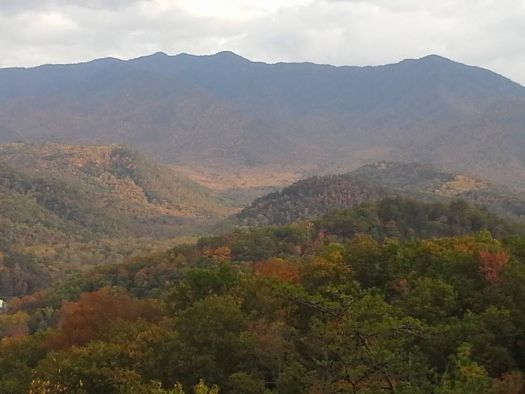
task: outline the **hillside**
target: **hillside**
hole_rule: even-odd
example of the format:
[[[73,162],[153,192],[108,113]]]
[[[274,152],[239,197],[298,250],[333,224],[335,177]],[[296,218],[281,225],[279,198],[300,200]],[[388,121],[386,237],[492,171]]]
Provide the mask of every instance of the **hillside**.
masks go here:
[[[284,188],[280,191],[270,193],[255,200],[251,205],[235,215],[236,220],[245,225],[270,224],[286,224],[302,219],[312,219],[335,209],[352,207],[364,202],[368,202],[391,196],[396,196],[394,192],[387,189],[371,185],[357,179],[349,174],[344,175],[318,176],[299,181],[290,186]]]
[[[232,212],[232,208],[208,189],[178,174],[171,169],[157,164],[132,151],[118,145],[67,145],[51,143],[12,143],[0,145],[0,297],[24,294],[34,291],[48,281],[63,277],[67,272],[82,270],[93,264],[116,263],[126,256],[148,252],[176,243],[179,238],[193,235]]]
[[[525,197],[521,192],[458,173],[451,173],[439,170],[429,165],[403,162],[379,162],[374,164],[366,165],[346,174],[307,178],[281,190],[256,199],[253,203],[235,216],[235,220],[243,224],[285,224],[301,219],[310,219],[326,213],[334,209],[351,208],[363,202],[371,202],[388,197],[404,197],[417,198],[424,201],[444,201],[456,199],[463,199],[479,205],[487,206],[490,210],[500,215],[516,220],[525,218]]]
[[[488,181],[456,172],[447,172],[428,165],[403,162],[387,162],[383,161],[361,167],[351,173],[355,178],[374,184],[403,191],[407,196],[433,196],[446,199],[464,199],[473,203],[487,207],[499,215],[514,219],[525,219],[525,195],[521,190]]]
[[[215,237],[202,238],[196,244],[178,246],[161,253],[134,258],[120,264],[102,266],[25,297],[10,299],[8,312],[0,314],[0,391],[11,394],[38,393],[219,393],[412,393],[519,394],[525,383],[525,369],[523,333],[525,329],[525,238],[503,221],[466,203],[432,204],[403,199],[391,199],[362,204],[354,209],[333,212],[314,222],[240,229]]]
[[[3,202],[0,206],[3,221],[10,221],[15,226],[3,226],[2,232],[15,231],[12,227],[21,226],[19,232],[3,237],[23,244],[25,236],[32,238],[30,242],[51,242],[78,237],[169,236],[179,233],[178,227],[199,218],[218,218],[230,211],[205,188],[121,146],[88,146],[53,144],[26,144],[14,143],[0,146],[0,163],[2,167],[0,184]]]
[[[345,172],[377,160],[398,160],[424,162],[496,182],[525,187],[525,88],[501,76],[484,69],[465,65],[434,55],[376,67],[337,67],[307,63],[299,64],[267,64],[250,61],[230,52],[222,52],[212,56],[168,55],[160,53],[126,61],[111,58],[73,65],[49,65],[28,69],[0,69],[0,141],[44,141],[125,144],[215,183],[222,178],[236,187],[253,181],[263,174],[272,173],[277,183],[270,185],[264,181],[253,186],[272,186],[313,174]],[[232,169],[250,169],[237,174],[238,181],[231,181]]]

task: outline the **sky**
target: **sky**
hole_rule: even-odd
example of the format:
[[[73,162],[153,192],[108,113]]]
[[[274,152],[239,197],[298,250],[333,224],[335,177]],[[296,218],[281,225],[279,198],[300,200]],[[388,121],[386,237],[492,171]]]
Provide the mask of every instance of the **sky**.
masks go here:
[[[247,0],[0,0],[0,67],[31,66],[47,63],[71,63],[109,56],[127,59],[161,51],[171,54],[182,53],[209,54],[228,49],[252,60],[271,62],[307,61],[340,65],[370,65],[394,63],[406,58],[418,58],[430,54],[438,54],[464,63],[488,68],[525,85],[525,0]]]

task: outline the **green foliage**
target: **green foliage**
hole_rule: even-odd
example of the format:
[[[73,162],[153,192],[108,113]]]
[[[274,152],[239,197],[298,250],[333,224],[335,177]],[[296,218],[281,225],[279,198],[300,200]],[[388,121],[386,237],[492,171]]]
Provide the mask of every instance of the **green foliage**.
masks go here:
[[[232,208],[206,188],[185,178],[168,167],[159,165],[128,149],[112,145],[90,146],[54,144],[18,144],[0,145],[0,250],[19,261],[0,273],[0,297],[30,294],[51,280],[63,279],[64,271],[80,270],[88,264],[114,263],[132,255],[151,252],[157,248],[167,249],[173,242],[173,238],[201,231],[230,212]],[[27,261],[32,256],[36,263]]]
[[[387,202],[377,209],[353,210],[347,220],[352,220],[355,231],[372,231],[371,225],[379,214],[382,218],[383,225],[391,220],[399,226],[419,228],[429,215],[423,207],[400,203],[399,199],[411,198],[429,202],[442,203],[435,206],[434,219],[442,215],[445,206],[456,200],[464,200],[475,206],[485,206],[493,213],[522,223],[525,216],[525,199],[521,191],[495,184],[491,184],[465,175],[444,172],[426,164],[395,162],[380,162],[367,165],[347,174],[310,177],[300,181],[277,192],[270,193],[257,199],[235,217],[239,223],[247,225],[266,225],[285,224],[300,220],[311,220],[335,210],[346,210],[354,208],[363,203],[371,203],[386,199],[394,199],[393,204]],[[450,227],[460,230],[469,225],[474,231],[481,229],[487,221],[487,211],[471,208],[465,218],[464,203],[454,203],[458,216],[454,217],[453,205],[449,211],[451,215],[447,217]],[[386,236],[397,236],[395,225]],[[402,216],[406,223],[399,223]]]
[[[518,394],[523,385],[525,312],[525,265],[522,252],[523,236],[516,234],[500,240],[487,230],[471,233],[474,229],[487,228],[501,236],[503,227],[489,215],[472,220],[476,209],[460,202],[443,205],[416,203],[405,200],[392,199],[332,213],[312,223],[242,229],[214,237],[203,238],[194,245],[179,245],[163,253],[156,253],[76,275],[58,286],[11,301],[8,312],[0,317],[0,329],[5,338],[0,343],[0,392],[157,393],[217,393],[219,388],[226,393],[461,393]]]
[[[508,375],[504,376],[500,379],[491,378],[485,369],[471,359],[472,346],[468,343],[462,343],[458,349],[457,355],[452,358],[452,368],[444,374],[441,384],[437,391],[438,394],[472,394],[483,393],[492,394],[517,393],[521,391],[523,383],[520,374]]]
[[[415,239],[466,234],[483,230],[489,230],[498,237],[507,236],[518,230],[518,227],[510,224],[481,208],[468,205],[464,200],[458,200],[447,204],[439,203],[423,203],[411,200],[397,198],[395,199],[386,199],[373,203],[364,204],[356,208],[348,210],[333,211],[321,218],[317,223],[320,230],[343,238],[351,238],[358,234],[367,234],[377,239],[393,238],[404,239]]]

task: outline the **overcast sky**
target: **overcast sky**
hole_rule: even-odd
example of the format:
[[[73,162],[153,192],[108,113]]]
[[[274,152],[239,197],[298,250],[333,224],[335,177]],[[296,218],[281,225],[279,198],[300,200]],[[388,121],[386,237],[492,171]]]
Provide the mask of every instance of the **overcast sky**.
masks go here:
[[[466,63],[489,68],[525,85],[525,0],[37,0],[0,0],[0,67],[75,62],[108,56],[130,58],[154,52],[208,54],[223,50],[231,50],[251,59],[271,62],[284,61],[309,61],[320,63],[359,65],[393,63],[405,58],[415,58],[434,53]]]

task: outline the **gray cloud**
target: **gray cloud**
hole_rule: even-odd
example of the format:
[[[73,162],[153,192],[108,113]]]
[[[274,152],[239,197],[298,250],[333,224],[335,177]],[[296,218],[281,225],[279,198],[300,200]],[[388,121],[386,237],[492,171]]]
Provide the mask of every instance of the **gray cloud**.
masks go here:
[[[188,52],[206,54],[228,49],[255,60],[272,61],[308,61],[337,64],[380,64],[437,53],[456,60],[492,69],[525,85],[525,72],[525,2],[511,0],[439,0],[300,0],[256,2],[249,0],[0,0],[0,66],[27,66],[53,62],[73,62],[108,56],[130,58],[161,50],[170,53]]]

